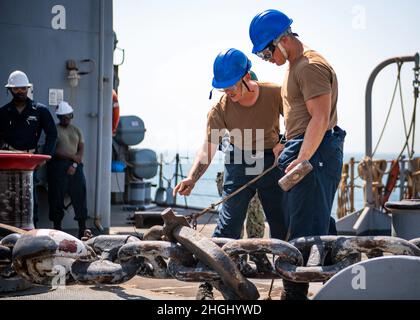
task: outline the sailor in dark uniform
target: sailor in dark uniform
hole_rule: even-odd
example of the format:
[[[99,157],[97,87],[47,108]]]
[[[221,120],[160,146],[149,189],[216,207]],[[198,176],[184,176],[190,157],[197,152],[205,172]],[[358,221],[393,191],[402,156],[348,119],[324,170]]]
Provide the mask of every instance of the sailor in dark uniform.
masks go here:
[[[29,83],[27,75],[20,71],[13,71],[10,75],[6,86],[14,98],[7,104],[0,108],[0,146],[2,150],[22,151],[30,153],[40,153],[48,155],[53,155],[57,137],[57,130],[52,115],[46,107],[29,99],[27,95],[28,89],[33,85]],[[36,189],[34,186],[34,225],[38,221],[37,210],[37,204]],[[38,143],[43,130],[45,134],[45,142],[43,150],[38,150]],[[34,175],[34,185],[36,185],[37,177],[37,173],[35,170]]]

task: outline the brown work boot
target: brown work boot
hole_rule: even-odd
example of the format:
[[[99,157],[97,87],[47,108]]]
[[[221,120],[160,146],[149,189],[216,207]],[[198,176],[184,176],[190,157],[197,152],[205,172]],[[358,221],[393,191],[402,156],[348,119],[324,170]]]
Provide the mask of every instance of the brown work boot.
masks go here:
[[[283,280],[283,288],[281,294],[280,300],[294,300],[299,301],[308,300],[307,294],[308,294],[309,287],[309,283],[297,283],[285,280]]]
[[[213,287],[210,283],[206,282],[201,284],[200,285],[198,291],[196,295],[196,300],[214,300],[213,292]]]

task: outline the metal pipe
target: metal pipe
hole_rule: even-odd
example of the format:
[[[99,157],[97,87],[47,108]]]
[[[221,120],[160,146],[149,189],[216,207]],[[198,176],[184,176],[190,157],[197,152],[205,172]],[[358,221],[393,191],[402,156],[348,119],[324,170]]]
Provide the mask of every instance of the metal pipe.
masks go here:
[[[378,74],[387,66],[395,63],[414,62],[416,61],[417,55],[412,56],[396,57],[386,60],[380,64],[374,69],[369,78],[366,89],[365,102],[365,126],[366,134],[365,138],[366,146],[366,157],[372,158],[372,91],[374,82]],[[367,206],[374,207],[373,190],[371,174],[370,176],[369,173],[366,182],[366,198]],[[372,173],[372,167],[368,165],[368,171]]]
[[[175,187],[178,183],[178,182],[179,170],[178,172],[179,167],[180,163],[179,165],[180,160],[179,153],[176,153],[176,157],[175,172]],[[176,205],[177,196],[175,193],[174,200],[174,205]],[[182,181],[182,176],[181,179]]]
[[[400,200],[404,200],[405,186],[406,171],[405,164],[405,160],[404,162],[405,156],[402,156],[402,158],[400,162],[400,187],[399,185],[400,191]]]
[[[104,8],[104,0],[99,0],[99,63],[98,86],[98,113],[97,136],[97,153],[96,166],[97,164],[96,173],[95,200],[94,221],[95,226],[102,232],[104,229],[101,223],[100,211],[101,199],[101,195],[100,188],[101,190],[102,162],[102,147],[103,133],[102,135],[103,127],[103,91],[104,83],[103,85],[104,77]]]
[[[355,158],[352,157],[350,160],[350,206],[351,204],[350,212],[354,212],[355,211],[354,204],[354,194],[355,184],[354,182],[355,178],[354,174],[355,164]],[[347,212],[346,213],[347,215]]]

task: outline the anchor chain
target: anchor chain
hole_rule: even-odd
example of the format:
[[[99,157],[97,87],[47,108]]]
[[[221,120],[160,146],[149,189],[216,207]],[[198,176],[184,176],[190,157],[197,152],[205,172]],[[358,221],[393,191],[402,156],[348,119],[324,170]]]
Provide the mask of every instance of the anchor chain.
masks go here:
[[[295,282],[325,282],[341,270],[362,260],[362,254],[370,258],[386,254],[399,255],[420,256],[419,239],[408,241],[399,238],[380,236],[374,237],[323,236],[299,238],[288,242],[275,239],[245,239],[207,238],[191,228],[182,217],[175,216],[172,211],[168,210],[163,213],[165,227],[154,227],[144,234],[143,240],[136,237],[112,235],[108,236],[86,237],[84,242],[62,232],[51,230],[36,230],[30,234],[11,234],[0,240],[0,276],[4,279],[18,275],[34,283],[50,285],[52,265],[57,262],[65,263],[67,284],[75,283],[84,284],[116,284],[126,282],[136,275],[159,279],[174,278],[180,281],[191,282],[209,282],[222,292],[225,299],[256,299],[260,296],[254,284],[247,279],[283,279]]]

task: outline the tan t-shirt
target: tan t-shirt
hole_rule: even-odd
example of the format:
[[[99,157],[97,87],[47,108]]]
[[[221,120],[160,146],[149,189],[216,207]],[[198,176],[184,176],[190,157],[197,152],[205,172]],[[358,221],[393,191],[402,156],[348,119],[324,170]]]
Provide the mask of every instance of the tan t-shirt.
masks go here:
[[[75,126],[71,124],[66,127],[66,128],[60,125],[57,125],[57,133],[58,133],[56,149],[59,151],[74,155],[77,153],[79,143],[84,143],[83,135],[80,129]]]
[[[311,118],[306,106],[306,101],[321,95],[332,93],[332,100],[329,129],[332,129],[337,123],[337,110],[338,88],[337,78],[333,69],[327,61],[318,53],[312,50],[308,50],[290,67],[285,76],[281,92],[283,100],[283,105],[287,139],[291,139],[305,132]]]
[[[223,136],[223,130],[229,131],[231,142],[236,147],[245,150],[261,150],[273,148],[279,141],[279,117],[283,112],[283,107],[281,97],[281,87],[275,84],[258,82],[259,88],[259,96],[256,102],[253,106],[249,107],[242,106],[238,103],[233,102],[224,94],[219,101],[211,110],[208,114],[207,129],[207,140],[217,145]],[[220,135],[212,134],[212,130],[221,131]],[[246,135],[252,134],[252,139],[245,139]]]

